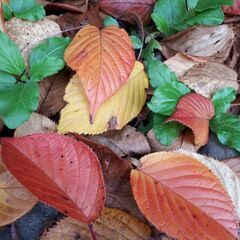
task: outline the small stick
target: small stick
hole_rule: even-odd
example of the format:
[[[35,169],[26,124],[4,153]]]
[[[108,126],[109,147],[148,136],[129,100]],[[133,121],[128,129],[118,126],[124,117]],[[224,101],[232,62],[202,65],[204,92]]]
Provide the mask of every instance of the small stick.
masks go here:
[[[92,237],[92,240],[97,240],[96,234],[93,228],[93,224],[89,224],[88,226]]]

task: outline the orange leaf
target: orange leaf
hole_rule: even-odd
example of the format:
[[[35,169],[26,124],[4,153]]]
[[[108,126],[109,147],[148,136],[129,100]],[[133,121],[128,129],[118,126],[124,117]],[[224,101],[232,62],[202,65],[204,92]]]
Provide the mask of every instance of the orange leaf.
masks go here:
[[[214,115],[214,107],[212,102],[208,99],[199,94],[195,93],[189,93],[181,98],[177,105],[174,113],[168,118],[166,122],[176,121],[181,123],[193,130],[194,136],[194,144],[200,147],[204,145],[208,142],[209,134],[209,121]]]
[[[112,15],[117,18],[118,18],[132,22],[132,18],[133,14],[137,15],[142,21],[144,23],[148,23],[150,19],[150,15],[151,13],[156,0],[127,0],[129,1],[123,0],[101,0],[100,3],[100,8],[104,11]]]
[[[187,155],[175,152],[171,153],[167,152],[161,152],[147,155],[141,159],[142,167],[138,170],[132,170],[131,175],[131,182],[133,193],[139,207],[146,217],[160,230],[165,232],[174,237],[184,240],[200,240],[204,239],[209,240],[234,240],[237,235],[237,224],[236,213],[230,198],[217,178],[207,167],[197,160]]]
[[[69,137],[52,134],[37,134],[26,137],[18,138],[2,138],[2,153],[3,161],[7,168],[17,179],[21,183],[37,197],[42,201],[50,205],[55,207],[62,212],[85,223],[89,223],[97,218],[104,205],[105,195],[105,189],[100,165],[96,156],[88,146]]]
[[[84,90],[89,101],[91,119],[93,119],[97,110],[100,106],[103,103],[117,92],[117,90],[127,82],[131,72],[133,69],[135,61],[135,57],[131,41],[125,30],[117,28],[116,26],[111,26],[101,30],[94,26],[88,26],[79,31],[65,52],[65,60],[72,69],[76,70],[79,75],[83,85]]]

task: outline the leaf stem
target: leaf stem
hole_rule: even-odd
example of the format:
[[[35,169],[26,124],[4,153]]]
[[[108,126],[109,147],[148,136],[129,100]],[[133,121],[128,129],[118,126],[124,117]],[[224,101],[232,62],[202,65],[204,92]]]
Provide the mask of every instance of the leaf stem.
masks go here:
[[[93,224],[89,224],[88,226],[92,237],[92,240],[97,240],[96,234],[93,228]]]

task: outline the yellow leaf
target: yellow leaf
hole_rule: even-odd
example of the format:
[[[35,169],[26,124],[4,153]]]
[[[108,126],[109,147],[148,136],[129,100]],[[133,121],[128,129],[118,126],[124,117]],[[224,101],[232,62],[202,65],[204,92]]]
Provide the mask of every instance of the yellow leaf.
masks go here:
[[[98,218],[94,224],[94,231],[96,232],[96,236],[98,240],[108,240],[112,239],[117,240],[143,240],[150,239],[151,235],[151,231],[150,227],[139,220],[130,214],[118,209],[105,208],[102,213],[102,215]],[[77,239],[76,236],[81,236],[81,239],[85,240],[92,239],[87,225],[83,223],[77,221],[68,217],[60,221],[55,227],[51,229],[42,236],[41,240],[72,240]]]
[[[149,84],[148,79],[144,71],[144,67],[140,62],[136,62],[127,84],[122,87],[118,92],[101,106],[97,112],[93,123],[91,125],[89,117],[90,115],[89,108],[89,104],[78,75],[74,75],[67,87],[64,99],[68,104],[66,106],[61,112],[61,118],[58,127],[58,131],[61,133],[73,132],[81,134],[99,134],[108,130],[121,129],[130,121],[139,114],[146,100],[146,95],[145,90]]]

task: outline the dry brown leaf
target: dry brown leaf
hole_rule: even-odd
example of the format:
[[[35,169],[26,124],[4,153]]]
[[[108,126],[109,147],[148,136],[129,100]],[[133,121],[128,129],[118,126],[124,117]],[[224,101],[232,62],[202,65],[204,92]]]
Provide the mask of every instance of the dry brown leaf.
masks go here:
[[[227,58],[230,52],[234,39],[234,34],[232,29],[226,25],[222,25],[215,27],[206,27],[201,26],[190,28],[165,39],[160,43],[169,49],[162,50],[168,57],[174,53],[181,52],[192,56],[204,58],[211,61],[220,62],[224,62]],[[170,52],[168,51],[170,48]]]
[[[151,235],[151,231],[150,227],[137,219],[131,215],[123,211],[116,209],[109,208],[105,208],[102,213],[102,215],[98,218],[94,224],[94,230],[96,233],[96,238],[99,240],[108,240],[112,239],[117,240],[143,240],[150,239]],[[84,240],[92,239],[87,225],[76,221],[70,218],[65,218],[58,223],[55,227],[51,229],[42,236],[40,240],[72,240],[79,239],[79,237]]]
[[[24,57],[26,64],[28,63],[28,56],[32,49],[37,45],[43,40],[47,39],[49,37],[57,34],[61,35],[61,30],[57,23],[46,18],[44,20],[36,22],[29,21],[25,21],[17,18],[13,18],[10,20],[5,22],[7,33],[12,40],[14,41],[21,51]]]
[[[43,133],[56,132],[56,124],[52,121],[46,117],[42,115],[35,113],[33,113],[28,121],[27,121],[15,130],[14,137],[20,137],[30,135],[37,133]]]
[[[191,89],[200,94],[206,97],[211,97],[212,93],[213,93],[218,90],[227,87],[231,87],[235,89],[237,92],[238,86],[237,77],[238,79],[238,77],[236,72],[230,68],[222,64],[218,63],[208,62],[210,63],[201,63],[191,68],[181,79],[181,81],[191,88]]]
[[[182,135],[175,139],[175,141],[169,146],[165,146],[160,143],[156,138],[154,133],[151,129],[147,134],[147,138],[151,148],[152,152],[171,151],[173,151],[181,148],[182,149],[195,152],[196,151],[198,151],[199,147],[195,145],[194,144],[194,138],[192,132],[188,131],[185,131]]]
[[[148,142],[146,138],[143,134],[139,132],[133,127],[126,125],[122,130],[110,131],[104,134],[98,135],[94,135],[87,137],[92,140],[100,143],[107,146],[118,155],[121,157],[132,156],[139,156],[147,154],[151,152],[151,150]]]
[[[39,85],[40,89],[40,99],[39,103],[38,112],[48,117],[50,117],[54,115],[60,111],[66,104],[64,100],[63,99],[65,93],[65,89],[70,79],[70,75],[68,71],[65,69],[54,75],[46,78],[42,81],[41,81]]]
[[[223,162],[228,166],[240,177],[240,157],[236,157],[238,158],[233,158],[224,160]]]

